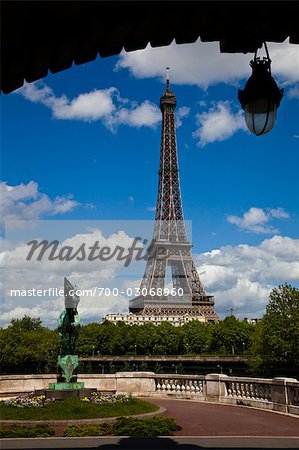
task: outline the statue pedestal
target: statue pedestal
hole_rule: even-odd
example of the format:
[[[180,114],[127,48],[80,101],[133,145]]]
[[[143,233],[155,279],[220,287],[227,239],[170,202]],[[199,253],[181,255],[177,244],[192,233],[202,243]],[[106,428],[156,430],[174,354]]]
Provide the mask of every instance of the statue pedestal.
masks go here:
[[[79,398],[90,397],[92,393],[98,390],[94,388],[84,388],[84,383],[50,383],[49,388],[44,390],[37,390],[34,392],[38,395],[45,395],[46,398],[54,398],[57,400],[63,400],[69,398]],[[83,385],[83,387],[77,387],[79,388],[66,386],[67,384],[74,385]],[[61,386],[65,386],[64,388]]]
[[[74,390],[83,389],[84,387],[84,382],[56,382],[54,383],[49,383],[49,385],[48,389],[53,390]]]

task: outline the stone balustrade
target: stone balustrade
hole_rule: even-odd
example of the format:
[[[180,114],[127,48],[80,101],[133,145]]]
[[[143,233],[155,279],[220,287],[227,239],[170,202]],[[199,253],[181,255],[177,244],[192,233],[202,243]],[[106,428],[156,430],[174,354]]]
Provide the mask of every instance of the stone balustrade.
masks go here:
[[[204,376],[188,376],[180,375],[176,376],[172,375],[168,376],[160,375],[155,375],[155,391],[154,395],[158,397],[169,396],[174,396],[178,398],[187,398],[194,399],[204,396]]]
[[[110,392],[123,393],[129,392],[136,396],[149,397],[175,398],[198,401],[204,401],[266,409],[299,415],[299,383],[296,379],[284,378],[275,378],[271,379],[261,378],[231,377],[223,374],[193,375],[169,374],[156,374],[152,372],[118,372],[114,374],[83,374],[78,376],[78,381],[83,381],[86,387]],[[6,375],[0,376],[0,397],[10,397],[40,389],[47,389],[49,382],[55,381],[55,375]]]
[[[229,381],[225,382],[228,397],[236,398],[251,399],[259,400],[270,402],[272,401],[272,385],[268,383],[258,382],[248,381],[250,382],[227,380]]]

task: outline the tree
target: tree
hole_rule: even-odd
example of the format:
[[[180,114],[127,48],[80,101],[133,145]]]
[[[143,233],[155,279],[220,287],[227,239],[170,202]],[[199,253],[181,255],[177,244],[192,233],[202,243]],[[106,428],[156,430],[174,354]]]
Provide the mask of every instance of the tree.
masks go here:
[[[183,338],[184,354],[199,354],[208,353],[210,349],[211,336],[212,330],[212,324],[207,323],[203,323],[196,320],[193,320],[183,325],[182,330]]]
[[[142,371],[148,371],[149,369],[148,370],[148,365],[147,363],[143,361],[140,365],[139,370]]]
[[[266,313],[259,325],[256,329],[253,346],[251,352],[251,364],[256,371],[280,375],[285,374],[295,374],[299,367],[299,290],[289,284],[280,285],[271,291],[269,298],[269,302],[266,308]]]
[[[212,331],[211,344],[211,352],[218,354],[231,354],[242,355],[246,349],[248,349],[251,344],[251,341],[254,329],[254,325],[251,324],[246,321],[239,320],[234,316],[227,316],[224,320],[217,323],[213,325]]]
[[[136,342],[136,350],[137,354],[145,355],[149,355],[153,353],[153,349],[155,344],[158,340],[158,331],[156,326],[152,323],[147,323],[142,326],[138,327],[137,331]]]
[[[42,321],[38,318],[31,318],[30,316],[24,315],[24,317],[20,319],[11,318],[11,323],[8,328],[12,331],[14,332],[35,331],[43,329],[42,325]]]
[[[164,354],[171,355],[177,355],[183,353],[183,347],[182,334],[181,327],[175,327],[170,323],[165,321],[160,324],[157,328],[157,340],[155,345],[153,351],[156,354],[160,353],[163,348],[165,349]]]
[[[93,355],[99,350],[99,343],[100,325],[94,322],[86,325],[81,326],[78,342],[77,351],[80,356]]]
[[[21,319],[12,319],[10,324],[6,329],[2,329],[0,333],[0,361],[1,371],[5,373],[10,372],[14,373],[23,372],[33,372],[50,371],[57,366],[56,364],[60,340],[57,332],[42,326],[41,320],[25,316]]]

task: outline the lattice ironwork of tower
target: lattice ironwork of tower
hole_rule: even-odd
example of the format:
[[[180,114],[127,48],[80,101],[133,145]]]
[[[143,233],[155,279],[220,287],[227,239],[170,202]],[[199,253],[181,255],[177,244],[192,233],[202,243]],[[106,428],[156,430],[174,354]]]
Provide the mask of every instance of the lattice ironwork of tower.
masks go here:
[[[140,295],[130,301],[129,309],[132,313],[152,316],[163,315],[173,316],[177,315],[202,316],[208,321],[218,321],[218,316],[214,308],[214,297],[206,295],[200,280],[191,252],[192,244],[188,241],[183,213],[179,177],[175,122],[176,95],[170,90],[169,77],[167,74],[166,88],[160,100],[160,107],[162,114],[162,128],[158,191],[153,239],[148,250],[148,260],[140,288]],[[171,276],[171,291],[167,286],[167,273]]]

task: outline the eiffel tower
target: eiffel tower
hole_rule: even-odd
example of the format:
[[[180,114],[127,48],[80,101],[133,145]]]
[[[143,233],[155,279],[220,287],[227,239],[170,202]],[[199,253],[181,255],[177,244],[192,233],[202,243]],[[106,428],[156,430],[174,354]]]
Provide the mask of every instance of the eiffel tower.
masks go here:
[[[207,321],[218,321],[218,316],[214,308],[214,297],[206,295],[193,260],[191,250],[192,246],[187,237],[186,228],[183,213],[179,177],[175,122],[176,95],[170,90],[169,73],[167,72],[166,88],[160,100],[160,107],[162,114],[162,130],[160,156],[159,179],[155,221],[153,238],[148,249],[149,256],[139,291],[140,295],[130,301],[129,308],[130,313],[154,316],[162,315],[173,316],[183,316],[187,314],[192,317],[202,316]],[[172,295],[166,288],[168,272],[171,277],[172,285]]]

